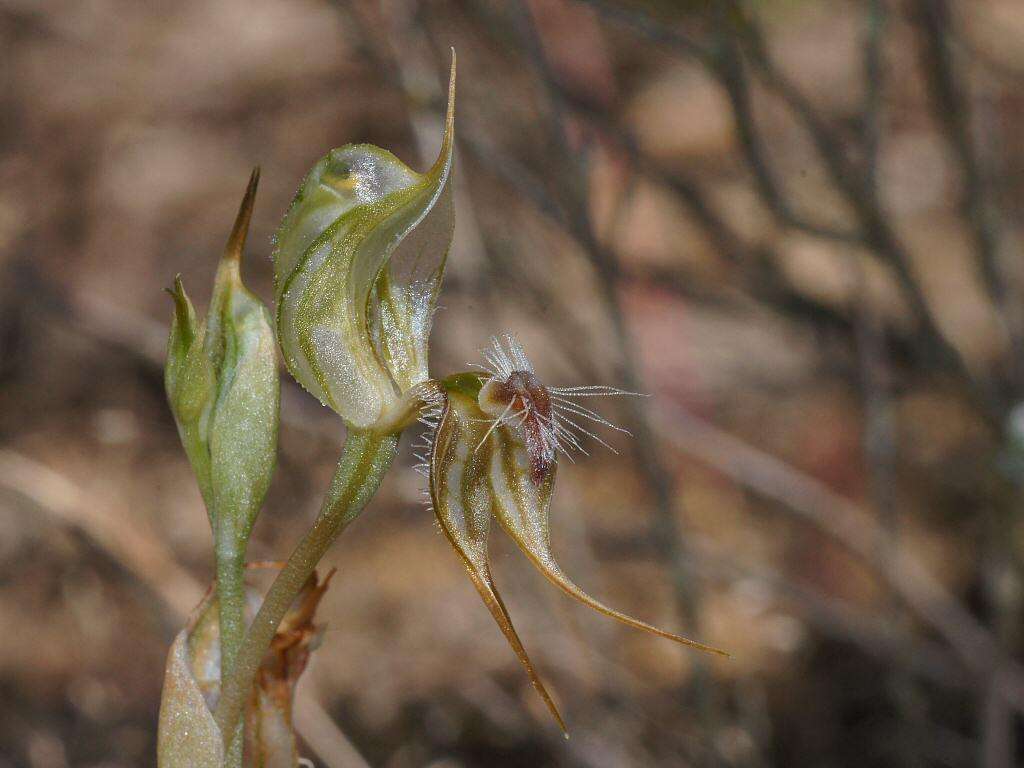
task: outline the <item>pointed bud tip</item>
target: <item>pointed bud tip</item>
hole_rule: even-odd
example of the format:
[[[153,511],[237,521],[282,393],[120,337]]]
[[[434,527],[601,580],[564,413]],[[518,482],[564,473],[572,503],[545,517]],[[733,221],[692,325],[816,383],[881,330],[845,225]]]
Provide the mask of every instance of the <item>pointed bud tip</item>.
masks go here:
[[[177,333],[178,341],[187,347],[191,344],[195,333],[195,323],[194,310],[184,288],[180,273],[175,277],[173,286],[164,289],[174,303],[174,318],[172,326],[172,340]]]
[[[233,260],[240,261],[247,236],[260,176],[260,167],[256,166],[251,173],[247,188],[239,208],[230,237],[225,248],[224,258]]]
[[[176,313],[181,314],[187,312],[188,298],[185,292],[180,272],[175,276],[173,286],[162,289],[170,296],[175,303],[175,307]]]

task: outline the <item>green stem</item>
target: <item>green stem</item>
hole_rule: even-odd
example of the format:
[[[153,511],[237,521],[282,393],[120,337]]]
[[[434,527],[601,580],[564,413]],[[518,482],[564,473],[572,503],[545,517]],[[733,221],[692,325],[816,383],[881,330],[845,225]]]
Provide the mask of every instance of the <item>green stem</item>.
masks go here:
[[[244,584],[244,553],[238,553],[232,531],[220,530],[217,537],[216,550],[216,585],[218,602],[222,677],[233,667],[245,633],[244,608],[245,603]],[[227,753],[226,768],[241,768],[242,758],[242,748],[241,727],[236,727],[235,737]]]
[[[221,668],[225,671],[230,670],[233,666],[245,632],[244,613],[244,557],[233,554],[223,556],[218,552],[216,560],[216,581],[219,617],[221,656]]]
[[[383,435],[372,432],[350,430],[335,474],[316,521],[296,548],[273,583],[243,641],[234,664],[222,682],[221,696],[214,715],[226,743],[238,724],[246,701],[251,692],[257,670],[285,614],[322,557],[343,528],[355,518],[376,492],[384,475],[395,458],[398,434]]]

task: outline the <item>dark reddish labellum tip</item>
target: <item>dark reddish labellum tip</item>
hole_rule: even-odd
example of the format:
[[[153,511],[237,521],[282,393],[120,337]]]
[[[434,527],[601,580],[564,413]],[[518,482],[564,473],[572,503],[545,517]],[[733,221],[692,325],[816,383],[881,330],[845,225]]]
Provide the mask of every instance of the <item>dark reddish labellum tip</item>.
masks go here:
[[[533,372],[518,370],[512,372],[504,382],[498,383],[496,397],[509,406],[511,415],[507,418],[511,424],[522,427],[531,467],[531,478],[535,484],[539,485],[552,468],[557,448],[553,437],[552,402],[548,391]]]

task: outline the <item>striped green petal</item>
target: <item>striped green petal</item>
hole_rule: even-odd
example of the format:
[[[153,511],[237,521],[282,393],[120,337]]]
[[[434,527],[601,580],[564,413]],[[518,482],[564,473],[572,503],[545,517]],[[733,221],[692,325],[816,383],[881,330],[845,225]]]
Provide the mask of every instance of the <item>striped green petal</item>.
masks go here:
[[[369,428],[412,386],[427,379],[427,338],[453,230],[450,181],[453,143],[454,55],[446,125],[439,156],[427,173],[416,173],[388,151],[369,145],[349,145],[332,151],[319,161],[305,179],[275,237],[274,261],[278,335],[289,370],[299,383],[353,427]]]

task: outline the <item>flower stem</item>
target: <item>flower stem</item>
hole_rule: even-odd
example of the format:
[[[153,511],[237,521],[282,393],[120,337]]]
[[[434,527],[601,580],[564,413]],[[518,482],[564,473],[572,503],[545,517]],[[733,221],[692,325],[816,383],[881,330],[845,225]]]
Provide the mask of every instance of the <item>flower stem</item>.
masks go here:
[[[222,683],[221,696],[214,715],[226,743],[234,732],[252,688],[257,670],[285,614],[322,557],[343,528],[355,518],[372,497],[395,457],[398,434],[382,435],[375,432],[350,430],[333,479],[316,521],[293,552],[273,583],[241,645],[234,665],[225,667],[226,673]]]
[[[245,601],[244,588],[244,555],[237,554],[234,540],[225,540],[226,536],[218,536],[216,550],[216,583],[219,617],[222,676],[233,667],[245,633],[244,610]],[[227,752],[225,768],[241,768],[242,748],[241,728],[236,726],[234,739]],[[220,531],[226,534],[230,537],[230,531]]]
[[[222,670],[232,669],[245,632],[244,613],[244,559],[235,555],[221,556],[219,552],[216,559],[216,582],[219,616],[221,658]]]

